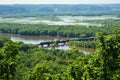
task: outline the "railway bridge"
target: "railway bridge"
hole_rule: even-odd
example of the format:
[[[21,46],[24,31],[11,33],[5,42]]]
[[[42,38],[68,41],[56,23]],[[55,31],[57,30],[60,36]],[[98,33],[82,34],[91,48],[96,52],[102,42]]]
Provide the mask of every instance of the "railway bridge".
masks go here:
[[[70,40],[58,40],[56,41],[50,41],[42,42],[39,44],[38,45],[42,47],[44,47],[45,44],[47,47],[48,47],[52,45],[53,44],[57,45],[58,46],[62,44],[62,45],[66,45],[69,41]]]
[[[70,41],[91,41],[96,40],[96,37],[89,37],[87,38],[73,38],[65,40],[61,40],[51,41],[42,42],[38,44],[39,46],[44,47],[46,45],[48,47],[49,47],[53,44],[55,44],[57,46],[62,45],[60,44],[65,45]]]

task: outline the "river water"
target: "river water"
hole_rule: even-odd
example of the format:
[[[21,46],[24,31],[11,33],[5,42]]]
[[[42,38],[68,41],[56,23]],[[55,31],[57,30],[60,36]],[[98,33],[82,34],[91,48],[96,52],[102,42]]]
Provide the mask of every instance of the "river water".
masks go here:
[[[45,37],[41,36],[25,36],[13,34],[1,33],[0,32],[0,36],[5,36],[10,37],[11,40],[17,42],[22,42],[26,44],[39,44],[39,43],[47,41],[60,40],[69,39],[67,38],[59,37],[55,37],[43,36]],[[89,54],[91,52],[92,52],[94,51],[90,49],[80,48],[76,48],[80,50],[78,51],[84,52],[82,53]],[[72,48],[67,45],[62,46],[64,45],[62,45],[54,48],[56,49],[69,50]],[[47,48],[50,49],[52,48]]]

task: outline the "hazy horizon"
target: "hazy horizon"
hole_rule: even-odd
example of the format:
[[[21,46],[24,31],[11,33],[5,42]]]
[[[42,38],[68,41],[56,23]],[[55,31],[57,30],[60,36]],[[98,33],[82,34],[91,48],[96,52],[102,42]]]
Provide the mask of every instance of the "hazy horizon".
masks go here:
[[[0,0],[0,4],[120,4],[120,0],[105,0],[103,1],[99,0],[93,0],[95,1],[91,0],[65,0],[67,1],[63,0]]]

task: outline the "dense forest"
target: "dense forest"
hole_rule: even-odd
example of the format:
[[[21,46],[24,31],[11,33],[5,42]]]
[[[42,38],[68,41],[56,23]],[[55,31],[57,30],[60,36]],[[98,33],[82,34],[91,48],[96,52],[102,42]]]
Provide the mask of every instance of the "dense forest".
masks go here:
[[[0,37],[0,42],[1,46],[0,51],[0,79],[3,80],[119,80],[120,78],[120,29],[116,30],[114,30],[110,35],[104,36],[103,33],[97,33],[97,44],[96,52],[94,53],[88,54],[86,55],[81,52],[75,48],[66,51],[62,50],[58,50],[53,48],[51,49],[38,48],[38,46],[29,44],[25,44],[21,42],[14,42],[9,39],[10,38],[4,37]]]
[[[89,26],[73,25],[54,25],[38,24],[28,24],[12,23],[0,23],[0,32],[5,33],[15,34],[26,35],[41,36],[54,36],[74,38],[79,37],[87,37],[96,36],[94,35],[98,32],[102,32],[106,35],[111,34],[113,29],[118,29],[120,26],[119,19],[118,21],[114,20],[104,20],[102,21],[98,21],[98,22],[96,21],[98,24],[101,23],[103,24],[103,26]],[[95,21],[92,22],[95,23]]]

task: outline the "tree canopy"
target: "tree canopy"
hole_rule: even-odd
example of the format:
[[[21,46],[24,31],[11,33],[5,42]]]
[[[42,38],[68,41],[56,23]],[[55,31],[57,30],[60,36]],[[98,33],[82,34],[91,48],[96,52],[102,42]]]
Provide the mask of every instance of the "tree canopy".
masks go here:
[[[39,48],[36,46],[27,44],[29,45],[28,46],[20,42],[21,43],[9,41],[6,41],[3,47],[1,48],[0,53],[0,79],[3,80],[48,80],[119,80],[120,78],[120,29],[117,29],[119,30],[115,30],[111,35],[103,35],[103,33],[98,33],[97,36],[98,39],[97,40],[98,45],[97,46],[97,51],[94,53],[93,53],[86,55],[80,52],[76,49],[66,50],[68,51],[52,49],[51,50],[47,49]]]

